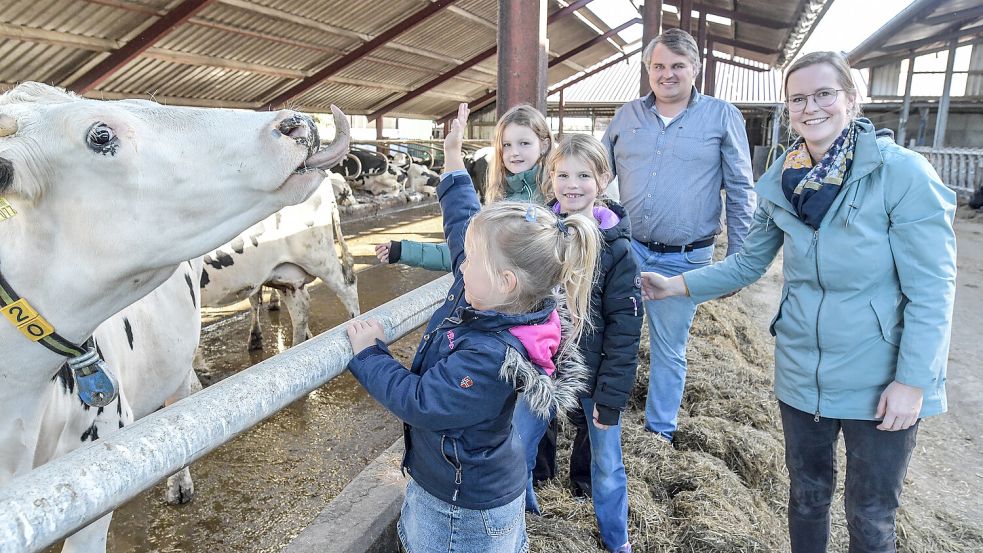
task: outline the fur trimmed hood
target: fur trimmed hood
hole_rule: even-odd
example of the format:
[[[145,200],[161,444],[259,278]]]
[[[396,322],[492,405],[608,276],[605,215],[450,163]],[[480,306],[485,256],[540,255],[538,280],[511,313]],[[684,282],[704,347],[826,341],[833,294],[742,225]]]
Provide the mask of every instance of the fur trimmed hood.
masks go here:
[[[564,418],[567,412],[579,406],[580,398],[587,389],[591,375],[590,369],[585,365],[583,356],[577,344],[572,338],[572,323],[562,297],[555,297],[556,312],[559,316],[561,327],[561,341],[560,346],[553,360],[556,369],[552,376],[547,375],[543,369],[530,361],[523,345],[518,339],[510,335],[509,347],[499,373],[500,378],[513,383],[518,391],[522,392],[520,401],[525,401],[532,412],[545,420],[554,415]]]

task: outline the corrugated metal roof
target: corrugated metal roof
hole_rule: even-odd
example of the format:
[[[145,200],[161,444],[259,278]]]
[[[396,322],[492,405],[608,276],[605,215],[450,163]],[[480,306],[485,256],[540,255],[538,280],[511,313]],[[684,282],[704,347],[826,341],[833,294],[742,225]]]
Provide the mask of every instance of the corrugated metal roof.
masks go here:
[[[92,96],[109,98],[154,96],[172,103],[258,108],[414,13],[429,6],[432,0],[390,0],[369,2],[349,0],[216,0],[176,27],[89,92]],[[67,87],[181,4],[181,0],[4,0],[0,16],[0,86],[33,79]],[[303,110],[326,111],[333,102],[352,114],[371,113],[497,43],[498,0],[459,0],[290,101]],[[783,21],[789,28],[773,29],[735,21],[730,25],[710,24],[713,33],[782,51],[796,26],[811,29],[808,11],[832,0],[798,0],[776,4],[763,0],[742,0],[735,9],[731,0],[703,0],[716,8]],[[491,57],[393,110],[392,116],[438,117],[452,110],[458,101],[478,98],[496,87],[496,55]],[[592,25],[576,16],[565,17],[548,26],[549,49],[556,54],[565,53],[596,36],[607,29],[588,7],[581,10]],[[604,41],[549,69],[549,83],[556,83],[621,51],[610,41]],[[779,62],[784,52],[768,56],[751,51],[746,57],[769,63]],[[550,14],[567,5],[567,1],[549,0]],[[717,46],[716,50],[743,52],[739,47]],[[673,15],[666,13],[665,26],[672,26]]]
[[[619,63],[573,85],[564,90],[564,103],[569,106],[612,105],[619,105],[638,98],[641,63],[641,54],[631,57],[623,63]],[[765,65],[748,60],[737,60],[742,63],[759,66],[767,70],[760,72],[719,62],[715,64],[715,97],[737,104],[773,104],[782,102],[781,90],[782,84],[781,70],[769,69]],[[559,105],[559,93],[550,96],[548,100],[551,105]]]
[[[916,0],[848,54],[852,67],[867,68],[938,51],[948,48],[954,39],[960,46],[983,42],[983,8],[979,0]]]

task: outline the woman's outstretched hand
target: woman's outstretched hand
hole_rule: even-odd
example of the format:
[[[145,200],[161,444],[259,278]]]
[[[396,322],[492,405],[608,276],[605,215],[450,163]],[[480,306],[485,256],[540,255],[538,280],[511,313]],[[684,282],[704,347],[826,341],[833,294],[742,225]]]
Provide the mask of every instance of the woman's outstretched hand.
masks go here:
[[[445,136],[444,143],[444,172],[448,172],[465,169],[462,151],[463,135],[469,114],[468,104],[462,102],[459,106],[457,117],[451,121],[450,132]]]
[[[641,272],[641,280],[642,296],[644,300],[659,300],[671,297],[688,295],[688,291],[682,276],[667,277],[653,272]]]

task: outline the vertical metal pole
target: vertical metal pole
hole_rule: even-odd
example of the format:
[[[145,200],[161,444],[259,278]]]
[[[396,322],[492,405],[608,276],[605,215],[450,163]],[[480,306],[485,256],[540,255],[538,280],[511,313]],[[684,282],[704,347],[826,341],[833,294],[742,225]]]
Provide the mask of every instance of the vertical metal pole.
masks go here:
[[[906,140],[906,129],[909,116],[911,100],[911,91],[914,69],[915,57],[908,58],[908,67],[905,88],[902,110],[900,116],[897,137],[897,143],[902,146],[905,146]]]
[[[692,10],[693,4],[692,0],[679,0],[679,28],[687,33],[691,33],[692,29]]]
[[[933,144],[933,148],[940,148],[944,147],[950,97],[950,93],[954,62],[958,40],[954,39],[950,44],[944,81],[943,93],[939,103]]]
[[[785,108],[785,104],[780,103],[775,106],[772,121],[771,138],[769,146],[773,148],[780,143],[780,135],[782,123],[781,122],[781,117]]]
[[[715,92],[715,58],[713,54],[713,43],[712,36],[708,36],[707,41],[707,51],[705,61],[705,73],[703,90],[703,94],[713,96]]]
[[[557,136],[559,137],[563,135],[564,127],[564,114],[565,108],[564,89],[561,89],[559,93],[559,99],[558,122],[558,131]]]
[[[547,67],[546,8],[547,0],[499,0],[497,109],[499,117],[516,105],[528,103],[546,114]]]
[[[661,34],[662,20],[662,10],[663,4],[662,0],[646,0],[642,7],[643,35],[642,42],[643,48],[649,44],[654,38]],[[644,61],[640,77],[640,89],[639,96],[646,96],[651,90],[648,77],[648,68],[644,67]]]
[[[704,49],[705,49],[707,41],[707,28],[706,13],[701,11],[698,22],[698,27],[697,46],[700,58],[701,64],[703,64],[705,57]],[[702,69],[697,76],[696,85],[697,89],[702,91],[703,75]]]

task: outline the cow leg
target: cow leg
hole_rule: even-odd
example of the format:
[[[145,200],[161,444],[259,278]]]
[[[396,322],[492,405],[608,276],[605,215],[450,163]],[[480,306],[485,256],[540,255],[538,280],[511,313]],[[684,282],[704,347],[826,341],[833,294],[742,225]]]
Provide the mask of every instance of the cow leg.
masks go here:
[[[344,237],[340,223],[340,214],[337,205],[332,205],[332,221],[334,234],[334,238],[340,249],[341,268],[346,283],[350,284],[354,284],[356,280],[354,268],[354,259],[348,247]],[[356,308],[354,317],[360,313]]]
[[[107,537],[112,516],[112,512],[106,515],[80,530],[65,540],[61,553],[105,553],[107,545]]]
[[[278,293],[276,289],[270,289],[270,295],[268,303],[268,311],[280,311],[280,298]]]
[[[293,289],[286,289],[281,291],[282,299],[290,315],[293,331],[293,339],[292,346],[296,346],[304,341],[312,335],[309,325],[310,296],[306,287],[300,287]]]
[[[249,351],[259,351],[263,349],[262,341],[262,334],[260,326],[260,318],[261,290],[249,296],[251,316],[250,335],[249,333],[248,348]]]
[[[168,477],[165,490],[165,500],[168,504],[175,505],[184,504],[190,502],[194,494],[194,484],[190,474],[190,468],[186,466],[176,473]],[[165,401],[165,407],[203,389],[194,369],[190,369],[185,379],[179,387],[175,395]],[[196,354],[196,363],[200,353],[200,348]]]

